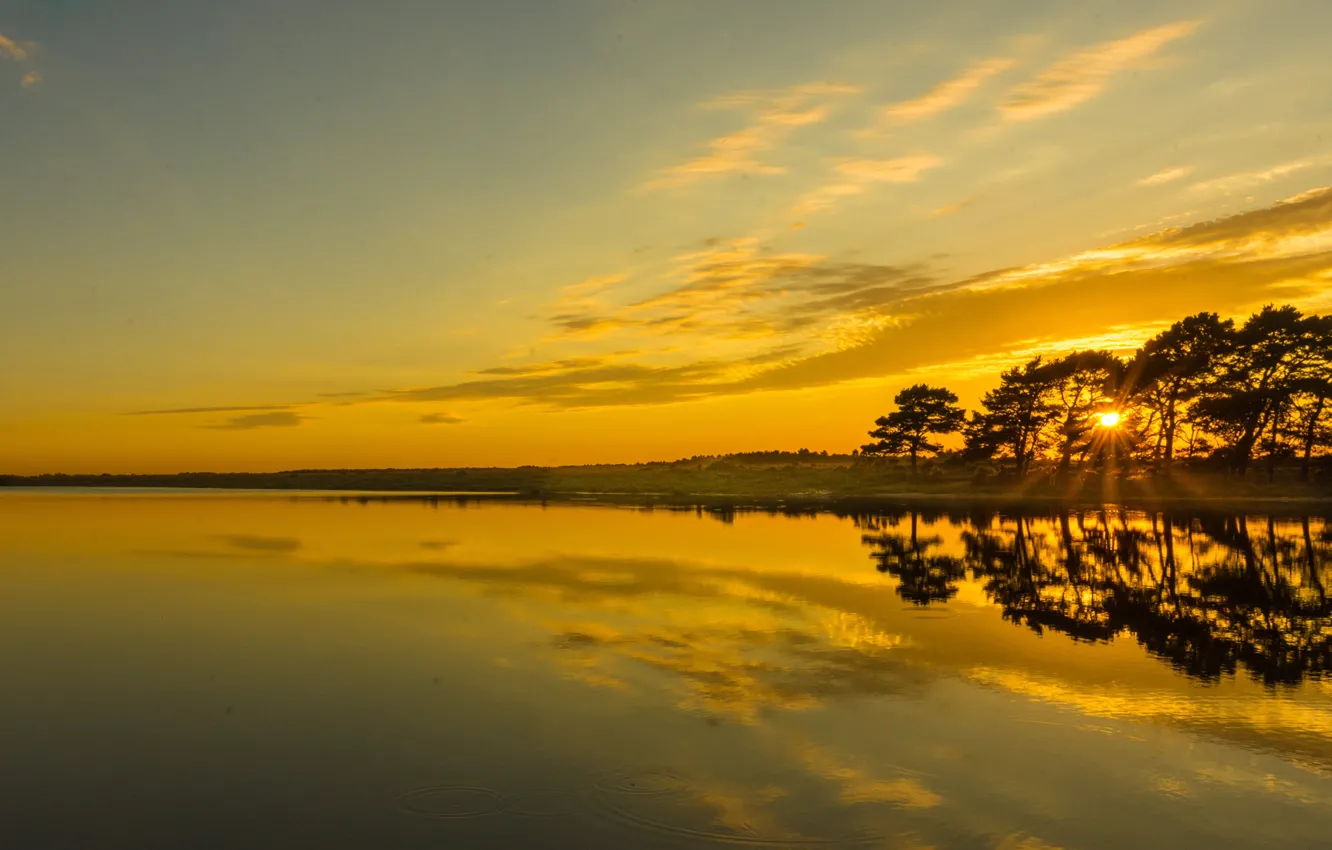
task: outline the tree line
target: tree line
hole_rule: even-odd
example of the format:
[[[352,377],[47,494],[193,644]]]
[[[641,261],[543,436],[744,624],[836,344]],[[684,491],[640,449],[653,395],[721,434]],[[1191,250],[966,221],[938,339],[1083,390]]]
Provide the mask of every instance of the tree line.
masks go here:
[[[1270,478],[1279,462],[1298,460],[1301,480],[1309,480],[1313,459],[1322,455],[1332,438],[1332,316],[1304,314],[1296,306],[1267,306],[1241,323],[1204,311],[1176,322],[1126,357],[1104,350],[1075,351],[1058,358],[1036,357],[1001,373],[998,386],[983,395],[980,410],[964,412],[952,390],[920,384],[904,388],[894,399],[897,409],[879,418],[861,455],[909,458],[913,474],[920,458],[945,453],[940,437],[961,433],[962,449],[949,454],[968,461],[1005,462],[1017,475],[1026,475],[1039,465],[1063,476],[1084,467],[1106,470],[1146,468],[1167,476],[1177,460],[1207,458],[1232,473],[1243,476],[1261,458]]]

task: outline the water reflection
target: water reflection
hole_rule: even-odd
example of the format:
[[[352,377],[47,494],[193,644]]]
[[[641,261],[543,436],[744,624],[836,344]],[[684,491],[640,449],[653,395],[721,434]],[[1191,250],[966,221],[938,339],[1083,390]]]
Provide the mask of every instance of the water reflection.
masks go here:
[[[1332,662],[1332,605],[1327,590],[1332,550],[1332,530],[1322,518],[1287,518],[1216,515],[1180,516],[1102,509],[1094,511],[1062,511],[1047,515],[941,517],[916,511],[852,516],[878,569],[898,579],[898,595],[919,606],[945,602],[957,594],[959,581],[968,577],[982,584],[987,598],[1001,608],[1004,617],[1039,634],[1051,629],[1082,640],[1101,641],[1129,634],[1150,652],[1190,676],[1212,681],[1241,669],[1267,684],[1296,684],[1308,677],[1322,677]],[[941,529],[949,529],[960,547],[959,555],[938,553],[945,542]]]
[[[1021,515],[965,511],[756,512],[713,505],[666,509],[304,494],[293,497],[0,497],[0,588],[11,602],[0,624],[0,667],[11,686],[0,715],[0,846],[300,846],[680,848],[708,845],[918,848],[1060,848],[1317,846],[1332,808],[1332,692],[1326,679],[1328,525],[1320,518],[1156,515],[1112,510]]]

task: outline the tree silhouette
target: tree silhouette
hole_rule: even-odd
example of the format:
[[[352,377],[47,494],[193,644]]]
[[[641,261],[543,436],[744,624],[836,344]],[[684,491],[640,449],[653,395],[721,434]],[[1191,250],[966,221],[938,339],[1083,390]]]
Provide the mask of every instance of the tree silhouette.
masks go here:
[[[1209,430],[1222,436],[1229,445],[1229,469],[1242,476],[1247,470],[1255,448],[1264,433],[1270,433],[1269,447],[1274,452],[1279,442],[1278,436],[1296,388],[1320,362],[1325,362],[1329,337],[1326,317],[1306,317],[1294,306],[1274,307],[1269,305],[1252,317],[1235,333],[1217,361],[1213,376],[1197,404],[1197,414]]]
[[[1243,476],[1256,455],[1266,456],[1269,481],[1274,479],[1279,462],[1298,456],[1301,480],[1311,479],[1315,458],[1323,457],[1332,438],[1332,316],[1303,315],[1295,306],[1267,306],[1237,328],[1234,321],[1205,312],[1185,317],[1145,343],[1131,358],[1123,359],[1110,350],[1075,351],[1051,361],[1038,357],[1001,372],[998,386],[985,393],[980,409],[961,419],[952,392],[916,384],[898,395],[899,410],[879,419],[863,455],[910,455],[914,473],[920,454],[942,451],[929,437],[960,428],[965,439],[961,460],[1011,460],[1017,476],[1025,478],[1036,464],[1050,462],[1056,480],[1070,480],[1074,466],[1100,468],[1117,476],[1133,476],[1141,459],[1168,478],[1178,457],[1187,457],[1192,467],[1207,454]],[[1102,429],[1097,413],[1117,412],[1117,419]]]
[[[877,428],[868,434],[877,441],[861,448],[863,454],[896,456],[909,455],[912,475],[916,474],[918,457],[922,452],[936,453],[943,449],[941,445],[930,440],[930,436],[954,433],[960,430],[965,420],[965,412],[957,405],[958,397],[946,388],[917,384],[901,390],[893,399],[898,409],[876,420]]]
[[[1037,357],[1020,367],[1014,367],[1002,373],[999,387],[986,393],[982,401],[984,412],[974,413],[964,430],[967,455],[974,458],[1008,457],[1014,460],[1017,474],[1021,475],[1027,472],[1032,461],[1045,446],[1047,425],[1055,418],[1057,412],[1050,398],[1057,380],[1045,367],[1042,358]]]
[[[1043,370],[1051,385],[1050,402],[1052,409],[1051,425],[1055,433],[1053,440],[1059,447],[1059,473],[1067,475],[1075,451],[1086,452],[1090,445],[1089,436],[1095,426],[1094,414],[1113,402],[1124,365],[1108,351],[1078,351],[1045,365]]]
[[[1216,313],[1199,313],[1179,321],[1144,344],[1128,368],[1128,389],[1150,412],[1157,435],[1154,455],[1168,476],[1175,456],[1175,440],[1179,432],[1184,406],[1191,402],[1209,375],[1213,363],[1229,344],[1234,331],[1233,320],[1222,321]]]
[[[1318,373],[1295,382],[1292,406],[1291,425],[1299,444],[1300,462],[1300,479],[1307,482],[1310,478],[1312,452],[1316,445],[1327,442],[1332,435],[1332,389],[1332,378],[1328,374],[1326,359]]]

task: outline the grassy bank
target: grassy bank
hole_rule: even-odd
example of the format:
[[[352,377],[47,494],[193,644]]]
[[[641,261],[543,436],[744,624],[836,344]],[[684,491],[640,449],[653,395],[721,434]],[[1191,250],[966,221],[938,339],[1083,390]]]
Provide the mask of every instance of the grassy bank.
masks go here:
[[[713,459],[627,465],[495,468],[335,470],[302,470],[272,473],[186,473],[175,475],[56,475],[0,477],[0,487],[142,487],[512,494],[519,497],[556,500],[589,498],[638,504],[721,505],[824,505],[849,502],[978,503],[1110,503],[1176,505],[1224,503],[1332,503],[1332,488],[1323,482],[1300,483],[1292,470],[1280,469],[1270,482],[1265,471],[1240,478],[1196,470],[1179,470],[1170,480],[1145,476],[1110,477],[1087,475],[1062,481],[1044,472],[1021,478],[944,464],[913,477],[903,466],[854,460],[845,456],[794,456],[790,459],[748,461]]]

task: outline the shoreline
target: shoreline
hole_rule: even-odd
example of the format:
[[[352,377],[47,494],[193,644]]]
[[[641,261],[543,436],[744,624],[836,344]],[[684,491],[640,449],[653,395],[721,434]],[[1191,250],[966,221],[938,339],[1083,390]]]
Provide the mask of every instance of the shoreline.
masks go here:
[[[332,500],[501,502],[535,504],[602,505],[650,509],[820,513],[872,513],[892,509],[1091,509],[1118,507],[1133,510],[1261,511],[1305,509],[1332,514],[1332,494],[1273,495],[1269,494],[1202,495],[1126,493],[1097,498],[1089,495],[975,490],[970,492],[915,490],[883,492],[817,492],[761,493],[685,491],[668,492],[516,489],[500,490],[462,490],[395,488],[218,486],[113,484],[70,484],[0,484],[0,494],[48,495],[205,497],[276,496]]]

